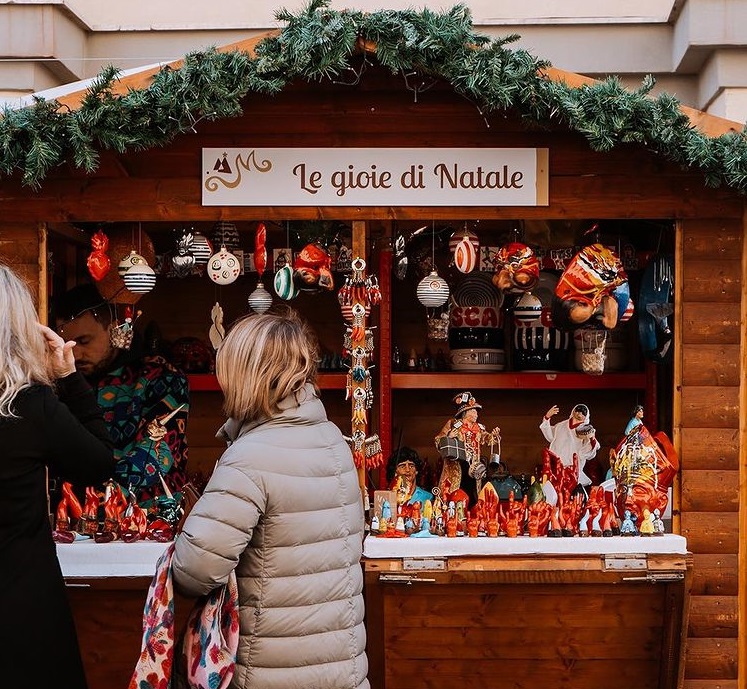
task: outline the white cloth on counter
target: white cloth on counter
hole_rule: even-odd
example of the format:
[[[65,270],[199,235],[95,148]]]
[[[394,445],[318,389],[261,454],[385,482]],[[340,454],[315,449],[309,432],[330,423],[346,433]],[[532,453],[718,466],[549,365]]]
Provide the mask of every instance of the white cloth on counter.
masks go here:
[[[65,544],[57,544],[57,554],[64,578],[152,577],[156,569],[156,565],[160,557],[171,544],[154,541],[138,541],[131,543],[120,541],[114,541],[107,543],[96,543],[91,539]]]
[[[468,556],[565,555],[668,554],[687,554],[686,538],[673,534],[665,534],[661,536],[643,537],[639,536],[587,537],[561,537],[557,538],[520,536],[515,538],[500,537],[496,538],[483,537],[392,538],[367,536],[364,542],[364,558],[390,558]]]

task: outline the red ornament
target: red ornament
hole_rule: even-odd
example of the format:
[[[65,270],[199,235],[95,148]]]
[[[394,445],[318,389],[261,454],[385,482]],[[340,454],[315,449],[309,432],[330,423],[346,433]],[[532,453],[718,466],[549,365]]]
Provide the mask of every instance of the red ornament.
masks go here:
[[[264,223],[260,222],[257,227],[255,239],[254,263],[260,278],[265,270],[267,262],[266,237],[266,228]]]
[[[87,260],[87,265],[89,272],[95,281],[100,281],[107,275],[111,266],[111,262],[107,253],[109,242],[108,238],[102,230],[98,230],[91,238],[92,251]]]

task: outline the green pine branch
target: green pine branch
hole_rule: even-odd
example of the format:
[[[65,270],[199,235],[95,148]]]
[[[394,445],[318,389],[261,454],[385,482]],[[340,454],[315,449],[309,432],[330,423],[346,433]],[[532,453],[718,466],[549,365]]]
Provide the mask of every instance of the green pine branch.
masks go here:
[[[281,8],[275,16],[286,25],[278,35],[260,42],[253,57],[243,52],[220,52],[214,49],[189,53],[178,71],[166,67],[156,73],[149,87],[119,95],[112,90],[120,74],[115,67],[106,67],[91,84],[78,110],[69,111],[56,102],[36,98],[34,104],[22,109],[5,108],[0,116],[0,175],[20,174],[23,182],[37,188],[51,169],[66,162],[90,173],[98,167],[101,150],[110,149],[122,153],[167,145],[179,134],[195,130],[200,121],[240,116],[247,95],[276,95],[294,81],[337,80],[348,71],[360,73],[360,41],[376,44],[375,57],[365,57],[395,74],[418,74],[425,78],[442,79],[486,114],[510,110],[541,125],[558,122],[583,135],[593,150],[608,151],[622,144],[638,144],[684,167],[702,171],[708,185],[725,185],[747,193],[747,130],[711,139],[695,129],[673,95],[650,96],[655,81],[648,76],[637,90],[627,91],[617,77],[575,88],[540,75],[549,64],[524,50],[511,47],[518,35],[494,39],[475,33],[469,8],[459,4],[445,11],[385,10],[369,13],[330,10],[328,0],[313,0],[296,14]]]

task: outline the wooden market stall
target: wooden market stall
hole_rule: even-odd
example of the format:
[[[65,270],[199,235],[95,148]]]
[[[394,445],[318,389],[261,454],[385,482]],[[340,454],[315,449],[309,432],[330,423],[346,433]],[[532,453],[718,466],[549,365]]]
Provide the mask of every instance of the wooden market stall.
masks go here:
[[[298,78],[273,96],[244,92],[242,116],[201,121],[160,148],[119,153],[103,149],[97,170],[87,175],[68,164],[50,169],[38,188],[24,184],[20,173],[0,180],[0,257],[16,266],[38,289],[40,313],[45,317],[49,292],[74,280],[92,227],[124,227],[150,234],[158,251],[168,250],[173,229],[190,225],[208,232],[216,221],[234,221],[248,236],[258,221],[276,223],[275,246],[283,246],[288,223],[341,221],[353,229],[352,242],[379,276],[385,299],[372,321],[377,325],[375,395],[370,426],[380,434],[385,457],[397,443],[396,433],[406,424],[409,443],[424,452],[449,410],[450,395],[467,387],[483,399],[487,416],[513,432],[519,465],[527,464],[539,445],[536,426],[543,411],[556,400],[569,406],[581,395],[592,400],[598,424],[611,446],[622,414],[644,397],[673,439],[682,468],[674,490],[673,531],[686,539],[665,552],[643,552],[643,572],[676,574],[675,578],[622,585],[625,574],[605,563],[620,555],[641,556],[605,543],[603,550],[563,554],[541,544],[530,552],[504,551],[487,556],[423,553],[413,565],[418,577],[438,580],[444,590],[401,589],[385,577],[406,570],[407,555],[380,552],[365,562],[372,681],[375,687],[435,686],[441,675],[485,682],[481,666],[500,674],[502,657],[514,673],[504,686],[532,686],[550,670],[562,686],[681,686],[691,689],[735,689],[747,679],[747,636],[737,617],[747,609],[747,560],[740,548],[747,530],[747,422],[738,411],[745,398],[745,301],[742,284],[747,262],[745,197],[728,185],[706,188],[701,170],[685,170],[636,142],[621,143],[605,152],[592,151],[581,133],[557,121],[532,121],[513,108],[490,113],[461,95],[448,80],[390,72],[377,66],[373,45],[361,43],[351,78],[320,82]],[[638,357],[621,373],[592,377],[583,374],[404,372],[391,370],[393,348],[423,346],[424,322],[417,326],[413,296],[392,278],[391,238],[401,229],[470,220],[491,238],[518,221],[547,228],[549,246],[561,241],[562,228],[608,221],[632,234],[645,248],[663,226],[675,260],[674,357],[668,379]],[[286,148],[330,151],[350,149],[529,149],[547,152],[547,203],[500,205],[385,203],[373,205],[305,204],[206,205],[203,190],[203,149],[277,150]],[[148,585],[142,570],[119,576],[115,557],[110,577],[79,568],[69,578],[91,687],[125,686],[139,643],[140,620],[136,613]],[[146,316],[156,319],[165,339],[205,335],[211,306],[219,296],[229,321],[240,315],[257,278],[248,274],[220,292],[210,282],[162,280],[141,303]],[[208,473],[221,448],[212,436],[220,421],[220,396],[210,376],[191,377],[190,470]],[[316,327],[323,348],[338,352],[344,331],[334,299],[308,297],[296,304]],[[322,376],[323,397],[333,419],[350,432],[350,403],[344,400],[345,375],[337,370]],[[736,124],[686,110],[690,122],[711,138],[736,130]],[[430,628],[442,629],[453,608],[462,608],[435,655],[409,651],[431,645]],[[539,617],[562,620],[565,632],[553,647],[552,629],[534,633],[533,600]],[[115,92],[149,88],[152,71],[124,77]],[[547,68],[545,79],[581,88],[584,78]],[[524,665],[501,653],[509,645],[544,648],[541,653],[519,655]],[[57,99],[73,112],[82,107],[85,89]],[[592,654],[597,668],[578,685],[573,680]],[[415,629],[396,625],[407,614],[419,620]],[[625,619],[636,620],[623,634],[609,631]],[[253,51],[259,39],[223,49]],[[591,626],[601,634],[592,640],[588,615],[599,616]],[[495,617],[514,620],[498,631]]]

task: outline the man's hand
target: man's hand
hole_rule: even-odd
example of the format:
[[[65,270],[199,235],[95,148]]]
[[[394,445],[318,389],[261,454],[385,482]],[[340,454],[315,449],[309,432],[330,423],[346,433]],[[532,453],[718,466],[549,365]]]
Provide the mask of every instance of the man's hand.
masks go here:
[[[559,406],[555,405],[549,409],[545,414],[545,418],[549,419],[558,413],[559,413]]]
[[[57,379],[68,376],[76,371],[75,360],[73,352],[76,342],[72,341],[65,342],[62,337],[46,326],[40,324],[38,326],[47,343],[49,354],[49,360],[53,377]]]

